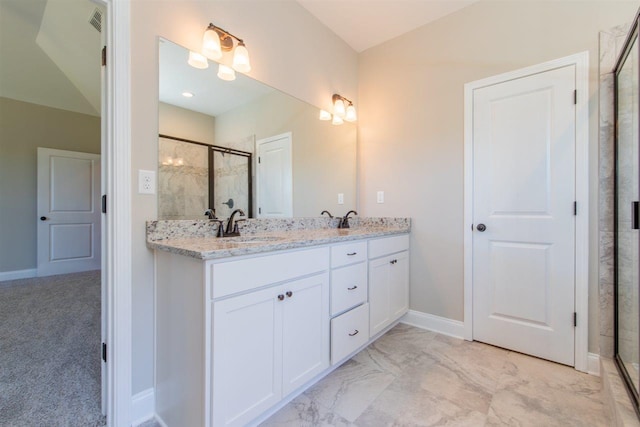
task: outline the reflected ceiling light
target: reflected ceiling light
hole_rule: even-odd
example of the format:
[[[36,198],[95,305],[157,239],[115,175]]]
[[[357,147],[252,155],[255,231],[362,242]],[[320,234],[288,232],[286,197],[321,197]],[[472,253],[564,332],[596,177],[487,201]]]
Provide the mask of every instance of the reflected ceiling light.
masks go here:
[[[354,106],[352,105],[354,104],[350,104],[347,106],[346,113],[344,119],[346,121],[351,122],[355,122],[357,119],[356,111]]]
[[[217,75],[220,79],[227,81],[232,81],[236,79],[235,73],[233,69],[223,64],[219,64],[219,69]]]
[[[246,73],[251,70],[249,54],[245,44],[243,40],[225,30],[210,23],[203,36],[202,53],[205,57],[214,60],[218,60],[223,57],[223,52],[229,52],[233,50],[234,52],[232,66],[237,71]],[[234,38],[238,44],[234,50]]]
[[[320,110],[319,119],[323,121],[327,121],[332,119],[332,114],[325,110]]]
[[[333,116],[332,123],[334,125],[340,125],[344,123],[343,119],[338,116],[334,114]]]
[[[186,97],[187,98],[191,98],[195,95],[191,92],[186,91],[182,92],[182,96]]]
[[[189,52],[188,64],[193,67],[199,69],[204,69],[208,68],[209,65],[206,57],[198,52],[190,51]]]

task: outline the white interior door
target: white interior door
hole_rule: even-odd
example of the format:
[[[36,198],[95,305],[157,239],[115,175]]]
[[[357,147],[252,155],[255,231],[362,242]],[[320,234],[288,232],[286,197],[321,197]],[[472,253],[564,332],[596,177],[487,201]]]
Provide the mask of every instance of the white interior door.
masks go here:
[[[37,275],[42,276],[101,269],[101,244],[100,155],[43,148],[38,148],[37,210],[38,214],[37,223]]]
[[[576,159],[576,111],[574,93],[576,87],[576,65],[569,65],[475,89],[473,96],[473,339],[574,366],[575,218],[574,214]]]
[[[257,171],[257,217],[269,218],[286,217],[293,217],[292,155],[292,136],[290,132],[280,135],[256,141],[258,158]]]

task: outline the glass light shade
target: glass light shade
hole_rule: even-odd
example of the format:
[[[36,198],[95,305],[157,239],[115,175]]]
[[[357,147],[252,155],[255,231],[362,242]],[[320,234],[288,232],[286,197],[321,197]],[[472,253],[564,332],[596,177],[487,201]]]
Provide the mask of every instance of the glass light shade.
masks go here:
[[[341,99],[337,99],[334,104],[333,111],[334,116],[338,115],[341,119],[345,116],[346,112],[344,101]]]
[[[191,51],[189,51],[189,53],[188,64],[193,67],[199,69],[204,69],[208,68],[208,63],[207,58],[203,55],[199,53]]]
[[[234,51],[233,64],[234,69],[240,72],[246,73],[251,70],[250,60],[249,56],[248,51],[243,43],[239,43],[237,47],[236,47]]]
[[[344,123],[343,119],[338,116],[334,114],[333,117],[332,124],[335,125],[340,125]]]
[[[235,73],[233,69],[223,64],[219,64],[219,69],[217,75],[220,79],[227,81],[232,81],[236,79]]]
[[[218,33],[212,28],[208,28],[205,32],[203,38],[202,50],[202,54],[208,58],[214,60],[220,59],[222,56],[222,52],[220,42],[220,37]]]
[[[331,120],[332,118],[332,116],[328,111],[324,110],[320,110],[319,119],[319,120],[326,121]]]
[[[357,118],[355,107],[351,104],[347,107],[344,120],[350,122],[354,122],[358,119]]]

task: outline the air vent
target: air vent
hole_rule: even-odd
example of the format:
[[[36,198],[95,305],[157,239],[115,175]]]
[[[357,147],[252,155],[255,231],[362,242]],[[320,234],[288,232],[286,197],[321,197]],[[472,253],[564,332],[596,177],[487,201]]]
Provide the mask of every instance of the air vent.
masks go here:
[[[102,12],[100,9],[96,8],[92,14],[89,20],[90,25],[94,27],[98,32],[101,32],[102,16]]]

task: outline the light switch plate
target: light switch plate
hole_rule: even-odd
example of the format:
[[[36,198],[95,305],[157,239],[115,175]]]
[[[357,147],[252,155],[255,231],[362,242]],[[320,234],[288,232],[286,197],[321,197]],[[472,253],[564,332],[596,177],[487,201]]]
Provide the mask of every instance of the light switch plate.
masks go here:
[[[138,180],[139,188],[138,190],[139,194],[156,194],[156,189],[155,172],[146,170],[139,170],[139,175]]]
[[[378,191],[377,194],[377,203],[382,204],[380,203],[384,203],[384,191]]]
[[[340,205],[344,204],[344,193],[338,193],[338,204],[340,204]]]

